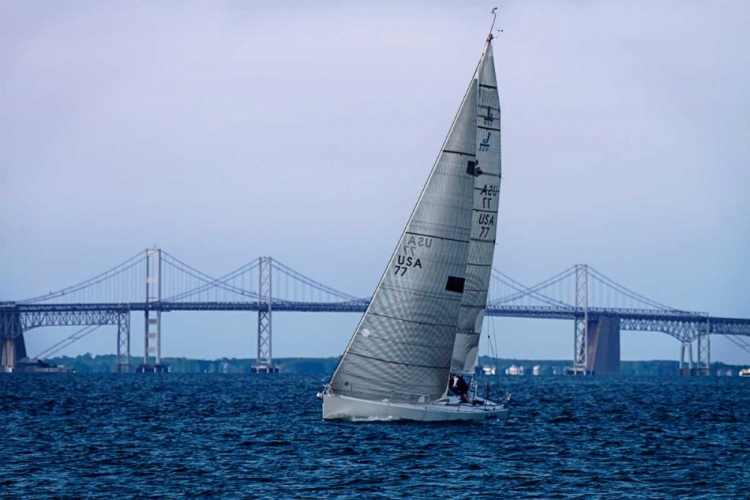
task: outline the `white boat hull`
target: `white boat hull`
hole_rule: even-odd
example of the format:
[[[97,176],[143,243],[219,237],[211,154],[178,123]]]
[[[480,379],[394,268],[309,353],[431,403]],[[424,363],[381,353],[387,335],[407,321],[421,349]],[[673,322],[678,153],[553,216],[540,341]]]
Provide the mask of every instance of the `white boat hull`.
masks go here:
[[[371,420],[375,421],[404,420],[432,422],[459,421],[471,421],[493,419],[507,419],[509,410],[501,405],[492,404],[482,405],[437,403],[425,404],[394,403],[369,401],[341,395],[323,394],[323,419],[328,420],[342,419],[347,420]]]

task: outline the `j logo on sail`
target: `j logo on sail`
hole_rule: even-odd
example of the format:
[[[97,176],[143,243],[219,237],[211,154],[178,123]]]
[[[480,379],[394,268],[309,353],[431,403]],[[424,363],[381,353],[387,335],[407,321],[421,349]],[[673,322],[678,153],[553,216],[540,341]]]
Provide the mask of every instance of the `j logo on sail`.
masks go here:
[[[483,117],[485,125],[492,125],[494,121],[494,118],[492,114],[492,110],[488,105],[487,110],[487,116]]]
[[[491,134],[491,132],[487,132],[487,136],[480,144],[479,151],[488,151],[489,147],[489,143]]]

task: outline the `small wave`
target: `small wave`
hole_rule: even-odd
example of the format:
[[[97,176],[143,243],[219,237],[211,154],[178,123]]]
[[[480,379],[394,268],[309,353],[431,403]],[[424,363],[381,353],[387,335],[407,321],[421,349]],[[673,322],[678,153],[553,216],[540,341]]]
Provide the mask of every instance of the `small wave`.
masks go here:
[[[367,417],[352,417],[348,420],[352,422],[359,422],[357,423],[366,422],[394,422],[402,420],[398,417],[388,416],[386,417],[371,416]]]

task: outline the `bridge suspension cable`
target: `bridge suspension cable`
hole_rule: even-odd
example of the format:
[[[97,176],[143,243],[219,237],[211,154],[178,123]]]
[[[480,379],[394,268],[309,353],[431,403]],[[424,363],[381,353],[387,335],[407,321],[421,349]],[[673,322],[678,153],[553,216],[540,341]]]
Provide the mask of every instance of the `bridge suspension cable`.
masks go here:
[[[351,301],[360,302],[370,300],[357,297],[337,290],[323,284],[296,271],[276,260],[272,260],[272,267],[276,270],[289,277],[320,291],[336,297],[346,301]]]
[[[119,275],[141,263],[145,260],[145,256],[142,251],[139,253],[104,272],[89,279],[72,286],[64,288],[54,292],[21,301],[18,303],[25,304],[29,304],[41,302],[62,297],[95,285]]]
[[[492,270],[493,276],[516,291],[516,293],[507,296],[494,299],[489,303],[492,305],[498,305],[517,300],[524,297],[530,296],[551,305],[560,306],[567,308],[573,307],[572,305],[552,298],[540,292],[540,291],[560,282],[569,277],[575,275],[575,265],[559,273],[554,276],[531,287],[527,287],[504,273],[494,268]]]
[[[238,287],[226,282],[253,269],[257,268],[259,264],[259,259],[256,259],[225,275],[219,278],[215,278],[204,273],[168,253],[162,250],[163,262],[178,271],[197,279],[204,283],[192,289],[164,298],[164,302],[172,302],[196,295],[215,287],[243,296],[257,299],[258,296],[257,292]]]
[[[749,342],[743,338],[738,336],[736,337],[732,335],[725,335],[726,339],[727,338],[736,345],[750,354],[750,342]]]
[[[36,358],[49,358],[53,355],[88,335],[99,328],[104,325],[88,325],[69,336],[37,354]]]
[[[631,290],[609,278],[595,269],[589,266],[588,271],[591,278],[621,294],[622,294],[636,301],[657,309],[679,312],[685,312],[655,301],[648,298],[638,293]]]

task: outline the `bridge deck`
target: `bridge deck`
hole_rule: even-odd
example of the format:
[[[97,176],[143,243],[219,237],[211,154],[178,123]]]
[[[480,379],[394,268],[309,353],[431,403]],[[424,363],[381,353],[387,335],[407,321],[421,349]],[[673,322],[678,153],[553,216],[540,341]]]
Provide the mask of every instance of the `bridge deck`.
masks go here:
[[[26,330],[50,322],[41,321],[41,317],[51,315],[59,319],[53,324],[64,324],[65,320],[62,316],[84,313],[120,313],[138,311],[264,311],[268,309],[268,305],[254,301],[220,302],[162,302],[42,304],[0,303],[0,316],[19,315],[31,318],[31,321],[22,321]],[[596,320],[602,316],[617,317],[621,319],[621,330],[656,331],[672,334],[692,330],[704,329],[703,325],[709,324],[711,334],[734,335],[750,335],[750,319],[714,317],[701,313],[687,311],[609,308],[589,308],[587,312],[589,320]],[[583,317],[583,311],[571,308],[548,306],[489,306],[486,314],[490,316],[525,318],[569,320]],[[369,301],[363,300],[354,302],[309,302],[275,301],[271,304],[272,310],[278,312],[337,312],[364,313]],[[69,324],[82,324],[75,321]],[[109,325],[112,320],[105,320]]]

